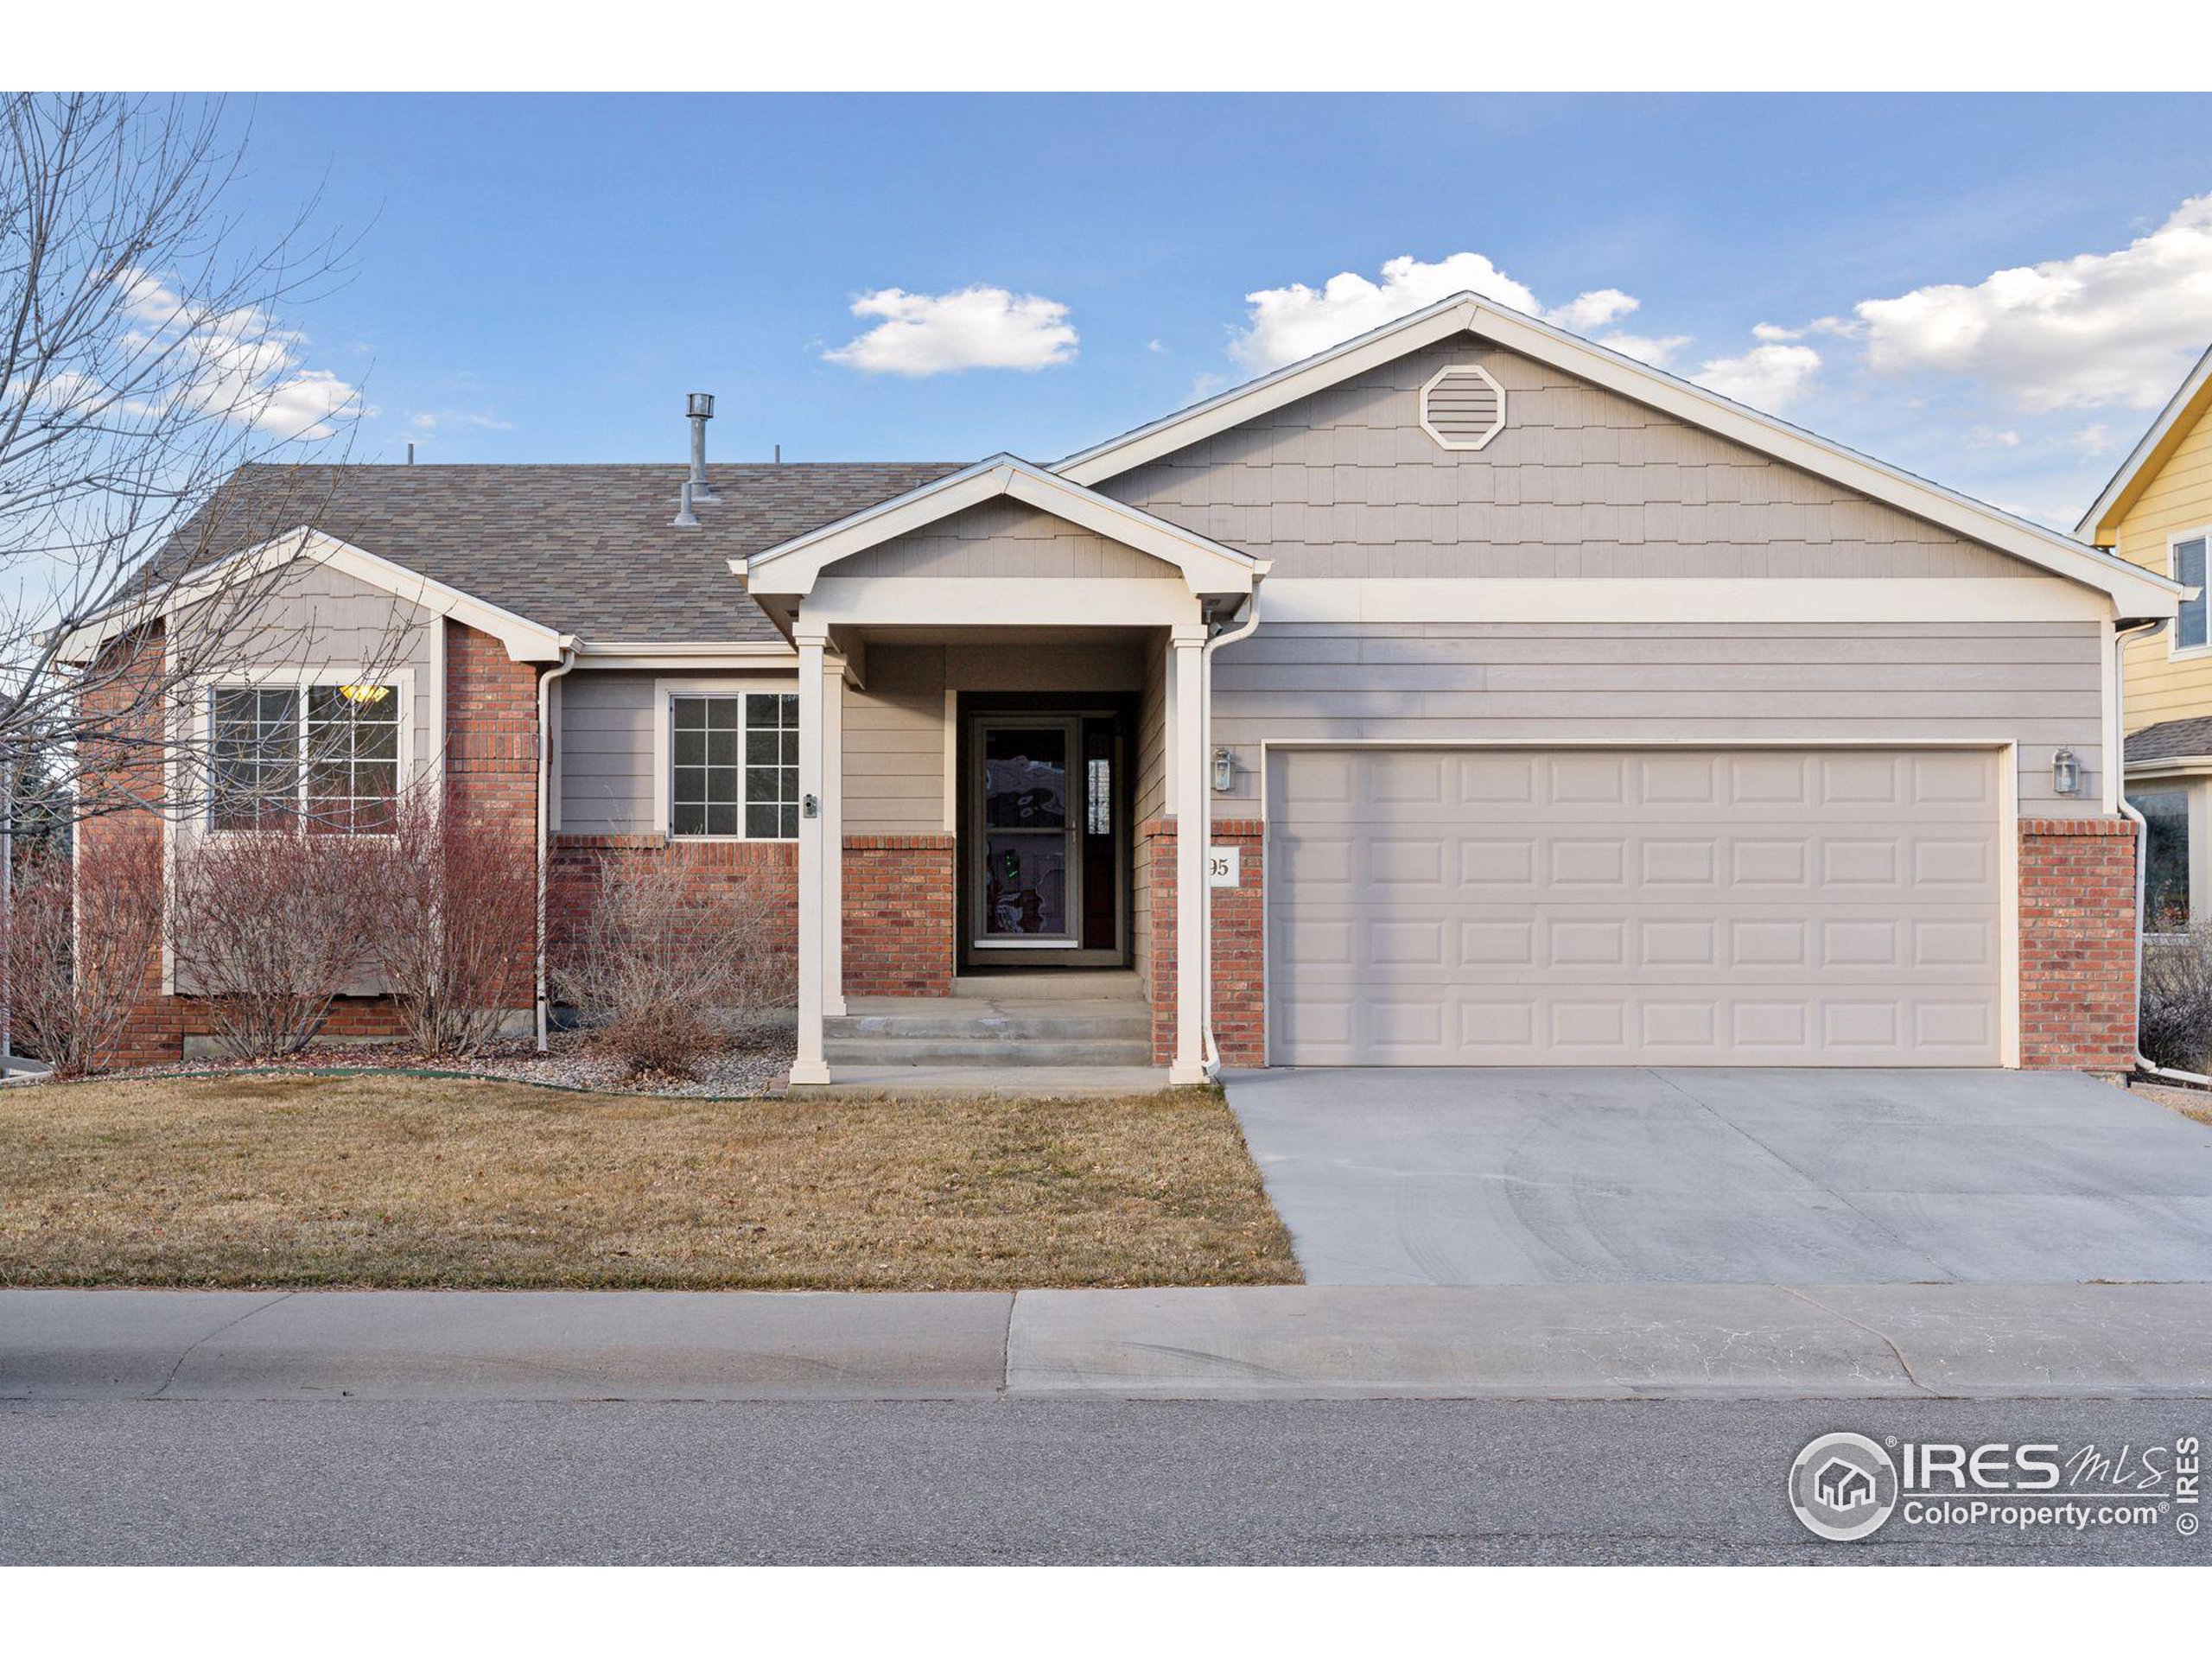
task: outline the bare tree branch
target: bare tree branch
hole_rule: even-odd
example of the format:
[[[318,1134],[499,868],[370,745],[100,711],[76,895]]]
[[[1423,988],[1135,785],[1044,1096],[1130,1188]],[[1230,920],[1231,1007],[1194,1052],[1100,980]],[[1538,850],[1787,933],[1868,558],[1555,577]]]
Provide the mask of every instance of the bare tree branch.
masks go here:
[[[320,204],[311,200],[270,239],[248,238],[234,205],[245,144],[227,138],[219,100],[0,92],[0,770],[42,778],[79,816],[131,806],[193,811],[209,779],[204,723],[177,717],[185,689],[263,659],[305,658],[302,626],[270,627],[268,607],[297,576],[298,537],[249,563],[226,556],[316,520],[340,483],[344,448],[362,407],[359,389],[302,363],[303,340],[285,320],[342,273],[351,245],[310,229]],[[120,618],[132,625],[92,648],[85,630]]]

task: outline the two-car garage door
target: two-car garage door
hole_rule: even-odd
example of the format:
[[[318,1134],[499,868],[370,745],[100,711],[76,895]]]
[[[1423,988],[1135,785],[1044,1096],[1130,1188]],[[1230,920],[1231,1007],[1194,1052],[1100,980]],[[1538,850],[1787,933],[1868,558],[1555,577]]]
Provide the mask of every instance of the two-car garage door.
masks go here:
[[[1276,750],[1268,760],[1269,1058],[1274,1065],[1994,1065],[2001,1062],[2002,866],[1997,757],[1988,750],[1359,748]]]

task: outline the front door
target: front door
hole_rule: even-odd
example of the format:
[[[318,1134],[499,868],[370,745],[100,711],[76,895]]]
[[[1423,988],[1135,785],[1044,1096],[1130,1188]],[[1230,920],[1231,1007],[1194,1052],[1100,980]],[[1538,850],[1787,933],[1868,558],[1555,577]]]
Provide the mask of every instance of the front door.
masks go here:
[[[976,714],[968,721],[963,784],[963,966],[1116,966],[1126,960],[1127,841],[1124,829],[1122,722],[1117,713],[1078,710]]]

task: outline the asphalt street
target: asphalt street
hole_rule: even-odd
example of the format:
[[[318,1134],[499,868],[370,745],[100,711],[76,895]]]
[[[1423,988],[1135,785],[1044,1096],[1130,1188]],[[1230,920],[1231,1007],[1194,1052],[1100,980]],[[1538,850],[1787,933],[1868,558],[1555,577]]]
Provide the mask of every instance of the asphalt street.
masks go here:
[[[2204,1562],[2208,1546],[2165,1515],[2143,1527],[2070,1531],[1888,1525],[1865,1543],[1827,1544],[1802,1531],[1783,1499],[1789,1462],[1814,1435],[1842,1428],[1912,1440],[2093,1442],[2107,1453],[2212,1431],[2212,1407],[2201,1401],[1365,1401],[587,1403],[156,1401],[0,1402],[0,1560],[8,1563],[945,1563]]]

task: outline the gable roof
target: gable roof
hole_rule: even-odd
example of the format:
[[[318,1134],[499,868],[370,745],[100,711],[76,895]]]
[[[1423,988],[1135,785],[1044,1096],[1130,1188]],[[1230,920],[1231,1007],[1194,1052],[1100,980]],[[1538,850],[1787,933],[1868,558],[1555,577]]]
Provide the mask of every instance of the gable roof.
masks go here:
[[[804,595],[829,564],[994,499],[1013,499],[1159,559],[1179,570],[1194,594],[1246,594],[1270,563],[1109,497],[1011,454],[1000,454],[747,557],[732,557],[729,567],[753,592]]]
[[[2182,589],[2170,581],[2052,531],[1929,482],[1494,302],[1464,291],[1337,346],[1065,459],[1053,468],[1062,476],[1090,486],[1436,342],[1467,333],[1586,380],[2056,574],[2107,593],[2123,618],[2171,615]]]
[[[2075,536],[2101,545],[2110,545],[2121,520],[2156,477],[2159,470],[2212,404],[2212,348],[2207,349],[2075,528]]]
[[[175,559],[197,567],[260,546],[306,523],[326,537],[551,632],[605,643],[784,643],[772,624],[724,570],[727,560],[760,551],[804,531],[957,470],[957,462],[722,464],[707,469],[720,499],[699,505],[697,529],[671,528],[686,468],[679,465],[346,465],[310,468],[244,467],[209,507],[181,531],[153,562],[163,581]]]
[[[239,594],[281,593],[283,578],[296,564],[325,567],[439,616],[455,620],[499,641],[514,662],[553,662],[578,643],[575,637],[550,629],[302,524],[247,549],[200,564],[179,580],[162,583],[141,603],[120,607],[66,635],[60,650],[63,661],[86,662],[108,641],[162,616],[219,595],[235,575]],[[264,576],[271,581],[268,589],[254,585]]]

